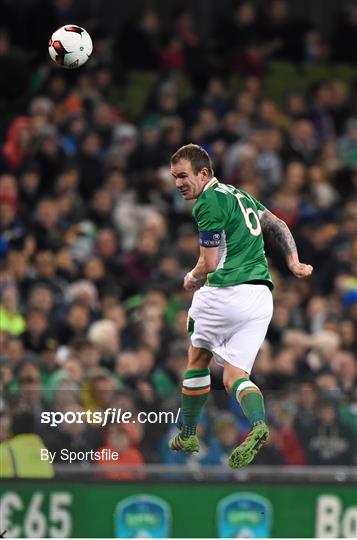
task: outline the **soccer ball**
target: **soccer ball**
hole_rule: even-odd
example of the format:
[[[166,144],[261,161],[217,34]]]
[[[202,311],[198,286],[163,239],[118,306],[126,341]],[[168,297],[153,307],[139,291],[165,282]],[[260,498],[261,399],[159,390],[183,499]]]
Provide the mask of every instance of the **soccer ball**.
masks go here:
[[[79,67],[86,63],[93,50],[93,44],[90,36],[86,30],[76,25],[70,25],[68,24],[56,30],[50,38],[48,47],[50,56],[54,62],[67,69],[74,69]]]

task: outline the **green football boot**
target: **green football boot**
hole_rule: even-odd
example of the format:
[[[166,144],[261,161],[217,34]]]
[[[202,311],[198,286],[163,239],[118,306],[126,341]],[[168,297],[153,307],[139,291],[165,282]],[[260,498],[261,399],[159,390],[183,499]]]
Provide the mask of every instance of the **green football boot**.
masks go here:
[[[259,451],[266,442],[269,435],[269,429],[265,423],[261,423],[256,425],[252,428],[244,442],[232,451],[228,462],[230,467],[235,469],[246,466],[251,463]]]
[[[171,450],[177,451],[181,451],[191,453],[199,451],[199,441],[196,435],[192,435],[187,438],[182,438],[179,431],[177,435],[170,439],[168,445]]]

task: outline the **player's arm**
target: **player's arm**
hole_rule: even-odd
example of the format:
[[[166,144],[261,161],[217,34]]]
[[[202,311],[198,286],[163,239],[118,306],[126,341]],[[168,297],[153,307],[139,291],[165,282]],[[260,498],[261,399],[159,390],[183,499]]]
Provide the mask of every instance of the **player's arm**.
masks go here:
[[[215,271],[217,267],[219,258],[218,251],[222,236],[222,231],[214,230],[216,231],[199,231],[200,253],[198,261],[196,265],[184,278],[184,288],[188,290],[198,288],[201,284],[202,280],[206,279],[207,275],[208,274]]]
[[[285,258],[287,265],[292,273],[297,277],[300,278],[308,277],[313,272],[313,267],[300,262],[295,241],[288,227],[285,222],[277,217],[267,209],[264,209],[264,211],[260,213],[260,222],[264,233],[272,239],[279,248]]]
[[[218,251],[224,233],[225,215],[222,206],[219,201],[213,202],[204,201],[195,208],[193,214],[197,223],[199,234],[200,253],[198,261],[196,265],[184,278],[184,288],[188,290],[199,288],[202,282],[206,278],[208,274],[215,271],[217,267],[219,259]]]
[[[184,283],[184,288],[188,290],[198,288],[201,284],[202,280],[206,279],[207,275],[208,274],[216,270],[218,263],[218,247],[206,247],[200,246],[200,255],[197,263],[195,267],[185,276]]]

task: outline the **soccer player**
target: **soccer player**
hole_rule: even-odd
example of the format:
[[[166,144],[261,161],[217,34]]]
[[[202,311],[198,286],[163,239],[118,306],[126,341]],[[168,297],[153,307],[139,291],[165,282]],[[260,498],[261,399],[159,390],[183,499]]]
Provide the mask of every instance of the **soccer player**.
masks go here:
[[[205,150],[197,145],[189,144],[180,148],[171,158],[171,171],[177,187],[185,200],[197,199],[192,212],[199,228],[200,253],[197,265],[184,277],[184,289],[195,291],[188,315],[188,328],[191,338],[187,369],[183,378],[181,407],[183,422],[179,433],[169,441],[169,447],[173,450],[188,452],[199,452],[199,441],[196,435],[196,426],[202,409],[210,393],[210,376],[209,365],[213,356],[217,363],[223,366],[223,382],[227,391],[235,396],[252,427],[245,441],[231,452],[228,464],[234,469],[250,463],[268,438],[269,432],[265,419],[264,399],[260,390],[249,378],[257,354],[266,334],[273,313],[273,304],[271,291],[273,287],[264,250],[263,233],[273,237],[284,255],[289,269],[297,278],[304,278],[312,274],[312,266],[300,263],[294,239],[286,224],[275,216],[251,195],[232,186],[221,183],[214,177],[211,159]]]

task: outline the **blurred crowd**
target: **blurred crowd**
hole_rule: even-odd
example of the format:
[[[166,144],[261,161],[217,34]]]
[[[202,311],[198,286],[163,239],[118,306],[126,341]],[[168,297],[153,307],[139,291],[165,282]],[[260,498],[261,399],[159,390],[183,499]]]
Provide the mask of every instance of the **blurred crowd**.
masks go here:
[[[288,224],[294,234],[302,261],[315,267],[310,280],[299,281],[291,276],[275,246],[265,244],[273,278],[275,310],[266,338],[251,377],[263,390],[272,434],[268,445],[257,458],[256,464],[319,465],[348,465],[356,462],[357,412],[356,373],[357,255],[357,106],[356,85],[336,78],[322,80],[300,93],[289,87],[282,103],[266,97],[262,78],[275,58],[291,62],[355,61],[357,47],[345,46],[357,24],[356,7],[327,41],[308,26],[290,20],[287,1],[270,1],[269,17],[262,20],[255,2],[240,2],[232,17],[213,25],[209,51],[204,47],[190,11],[182,10],[172,22],[172,33],[163,35],[158,13],[146,10],[136,22],[125,25],[110,43],[96,27],[90,13],[83,19],[96,38],[93,56],[87,67],[72,74],[50,66],[46,50],[27,50],[10,24],[0,31],[0,64],[10,49],[19,51],[19,66],[28,53],[37,67],[37,88],[23,106],[5,94],[8,120],[0,144],[0,401],[1,441],[19,433],[12,426],[21,425],[21,433],[34,430],[51,451],[67,448],[75,450],[110,448],[119,452],[121,464],[160,463],[191,463],[193,467],[226,463],[229,450],[243,439],[249,427],[236,401],[225,394],[220,367],[212,365],[212,392],[199,428],[204,448],[195,458],[169,452],[166,444],[174,426],[163,424],[119,424],[104,428],[67,422],[54,429],[40,423],[41,411],[95,411],[113,407],[136,414],[140,411],[177,411],[180,403],[180,383],[185,368],[189,341],[185,323],[192,293],[182,289],[183,278],[198,259],[198,239],[191,213],[193,204],[183,200],[175,188],[169,166],[171,153],[187,142],[199,143],[211,154],[217,179],[249,191]],[[125,99],[115,91],[131,69],[156,72],[156,77],[138,119],[126,114]],[[34,2],[34,9],[46,5],[52,25],[81,21],[80,2]],[[242,76],[239,90],[231,92],[227,86],[228,77],[237,71]],[[3,2],[5,22],[17,3]],[[102,473],[117,479],[131,478],[131,473]],[[32,413],[34,422],[22,422],[23,411]],[[182,80],[190,82],[190,92],[182,92]],[[342,27],[347,39],[337,39]]]

